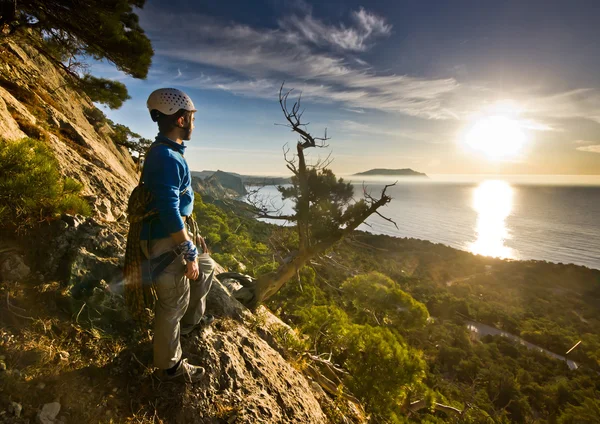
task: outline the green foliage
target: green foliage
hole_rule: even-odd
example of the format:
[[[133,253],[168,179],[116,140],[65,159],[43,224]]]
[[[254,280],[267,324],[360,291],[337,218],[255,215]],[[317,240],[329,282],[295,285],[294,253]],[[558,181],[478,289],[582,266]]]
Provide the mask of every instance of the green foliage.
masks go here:
[[[232,271],[242,271],[242,267],[246,267],[249,275],[256,275],[262,271],[261,265],[273,262],[267,246],[260,240],[264,238],[262,229],[269,226],[268,224],[260,223],[249,217],[245,217],[238,209],[226,211],[212,203],[205,202],[200,194],[195,193],[195,199],[194,210],[200,231],[213,255],[223,266]],[[268,267],[273,265],[264,265]]]
[[[138,138],[142,137],[140,135],[130,130],[127,126],[120,124],[116,124],[111,121],[108,121],[113,131],[111,137],[115,144],[122,145],[132,149],[135,144],[132,139]]]
[[[78,194],[84,189],[83,184],[76,180],[69,177],[68,177],[63,180],[63,185],[62,192],[63,194],[72,195]]]
[[[299,217],[304,217],[309,226],[310,235],[316,241],[324,239],[338,233],[342,227],[355,215],[351,213],[356,207],[346,210],[352,201],[353,193],[352,183],[345,182],[342,178],[337,179],[331,170],[310,168],[307,172],[309,210],[301,211],[300,203],[296,200],[302,195],[298,176],[294,175],[291,180],[292,185],[288,187],[280,186],[278,187],[283,199],[290,199],[296,202],[294,208]]]
[[[143,8],[145,0],[94,0],[83,2],[74,2],[70,0],[21,0],[16,3],[18,12],[16,26],[30,26],[44,36],[51,54],[59,60],[64,61],[82,56],[90,56],[98,60],[106,59],[114,64],[120,70],[136,78],[145,78],[151,63],[153,52],[151,44],[140,25],[138,17],[135,13],[133,7]]]
[[[352,393],[362,399],[369,411],[376,415],[392,422],[400,422],[403,404],[410,392],[420,390],[424,372],[425,364],[416,350],[412,349],[405,344],[401,337],[393,333],[390,329],[365,325],[354,325],[346,336],[345,343],[347,360],[343,363],[351,376],[347,383]]]
[[[600,421],[600,400],[598,399],[586,398],[580,406],[568,405],[557,422],[560,424],[596,423]]]
[[[341,286],[344,296],[353,307],[363,322],[375,325],[389,325],[400,328],[409,329],[425,326],[429,313],[424,305],[402,290],[398,286],[392,279],[378,272],[372,272],[349,279]]]
[[[94,102],[107,105],[110,109],[119,109],[125,101],[131,98],[128,94],[127,88],[124,83],[103,78],[98,78],[88,74],[85,74],[79,81],[79,86],[90,98]]]
[[[213,259],[226,269],[231,272],[243,272],[244,270],[241,263],[231,254],[227,253],[213,253],[212,255]]]
[[[422,382],[424,375],[425,364],[421,358],[419,352],[407,346],[401,336],[390,329],[376,326],[354,324],[351,317],[339,307],[330,305],[300,308],[296,313],[301,324],[302,331],[313,340],[314,351],[323,352],[331,352],[333,362],[341,364],[350,373],[345,383],[352,393],[363,401],[367,407],[368,411],[389,422],[400,422],[404,402],[410,392],[423,390]]]
[[[84,113],[86,117],[92,126],[97,130],[103,125],[107,122],[107,118],[105,114],[101,110],[96,107],[92,106],[92,107],[84,109]]]
[[[78,214],[86,216],[90,216],[92,212],[88,202],[79,196],[75,194],[68,194],[61,197],[56,206],[56,210],[61,212],[73,215]]]
[[[66,213],[90,215],[90,206],[82,199],[78,195],[82,188],[81,184],[71,179],[63,180],[59,174],[56,160],[47,146],[42,141],[26,138],[19,141],[10,142],[3,140],[0,144],[0,206],[0,219],[4,228],[13,228],[20,231],[32,227],[38,222],[49,219],[61,213]]]

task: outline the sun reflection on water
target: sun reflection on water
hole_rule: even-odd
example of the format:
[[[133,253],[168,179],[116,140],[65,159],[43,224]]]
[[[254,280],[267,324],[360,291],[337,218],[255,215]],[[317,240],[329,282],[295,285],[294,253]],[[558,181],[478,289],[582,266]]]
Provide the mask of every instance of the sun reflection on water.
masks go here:
[[[478,214],[476,229],[477,237],[476,241],[469,245],[469,249],[472,253],[488,256],[502,258],[515,258],[513,250],[505,245],[505,240],[509,239],[510,235],[506,226],[505,220],[510,214],[512,210],[513,189],[507,182],[499,180],[488,180],[481,183],[478,187],[473,190],[473,201],[472,206]]]

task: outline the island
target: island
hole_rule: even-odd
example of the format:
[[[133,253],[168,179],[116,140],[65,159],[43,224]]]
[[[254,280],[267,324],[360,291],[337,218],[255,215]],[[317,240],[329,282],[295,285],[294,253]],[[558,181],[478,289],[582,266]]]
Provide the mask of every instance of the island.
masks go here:
[[[415,171],[409,168],[401,169],[392,169],[376,168],[378,169],[373,169],[363,172],[353,174],[353,176],[402,176],[421,177],[428,178],[426,174]]]

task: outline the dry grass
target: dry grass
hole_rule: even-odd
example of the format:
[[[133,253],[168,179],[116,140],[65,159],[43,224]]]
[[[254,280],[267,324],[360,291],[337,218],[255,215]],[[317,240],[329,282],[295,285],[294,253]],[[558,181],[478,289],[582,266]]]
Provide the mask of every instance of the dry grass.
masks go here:
[[[28,136],[42,141],[46,143],[49,141],[49,136],[47,132],[41,127],[37,125],[32,123],[21,115],[16,112],[11,111],[11,115],[17,123],[22,131]]]
[[[23,407],[22,416],[34,422],[36,413],[44,403],[59,401],[62,406],[60,415],[68,423],[122,423],[164,423],[157,410],[153,389],[152,368],[146,364],[150,363],[150,340],[147,332],[133,331],[129,328],[110,332],[102,327],[102,322],[86,304],[81,301],[79,308],[64,306],[73,301],[66,290],[57,283],[34,286],[19,284],[3,284],[0,288],[0,353],[7,367],[0,379],[0,409],[5,409],[11,401],[19,402]]]

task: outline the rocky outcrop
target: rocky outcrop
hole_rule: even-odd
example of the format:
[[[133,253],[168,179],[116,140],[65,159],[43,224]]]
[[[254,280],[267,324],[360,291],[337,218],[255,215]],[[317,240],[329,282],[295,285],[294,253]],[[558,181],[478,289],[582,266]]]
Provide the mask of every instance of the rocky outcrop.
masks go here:
[[[192,179],[192,188],[195,192],[199,193],[203,196],[210,197],[216,199],[229,199],[239,197],[239,196],[235,191],[226,188],[221,185],[217,180],[209,179],[203,179],[194,176]]]
[[[94,218],[86,218],[79,216],[64,215],[61,219],[53,222],[51,226],[45,230],[44,236],[46,240],[31,246],[31,256],[37,259],[35,264],[38,272],[44,275],[46,279],[57,279],[70,288],[72,296],[79,297],[90,295],[96,287],[118,284],[122,282],[122,271],[126,242],[126,226],[119,222],[104,222]]]
[[[236,198],[248,194],[240,176],[222,171],[217,171],[207,176],[205,171],[202,172],[192,172],[192,186],[195,191],[203,195],[207,195],[211,197],[219,199],[226,198]]]
[[[84,112],[95,107],[88,97],[71,88],[69,76],[56,66],[25,41],[13,38],[2,40],[0,44],[0,137],[10,140],[19,139],[29,135],[47,139],[58,160],[61,173],[84,184],[83,195],[87,196],[96,216],[108,220],[113,220],[120,216],[126,207],[127,195],[136,184],[136,175],[133,161],[126,149],[115,145],[108,136],[111,128],[103,127],[95,128]]]
[[[219,317],[218,322],[211,327],[184,340],[183,347],[192,362],[201,364],[207,370],[207,377],[184,394],[182,406],[174,418],[175,422],[214,423],[217,415],[224,422],[247,423],[328,423],[319,401],[319,391],[298,370],[293,367],[255,331],[259,327],[267,328],[273,325],[273,321],[263,317],[272,315],[265,309],[253,314],[235,300],[221,283],[216,280],[208,297],[208,310]]]
[[[208,179],[216,180],[224,187],[232,190],[236,192],[240,196],[247,194],[247,192],[243,182],[240,176],[218,170],[210,177]]]

